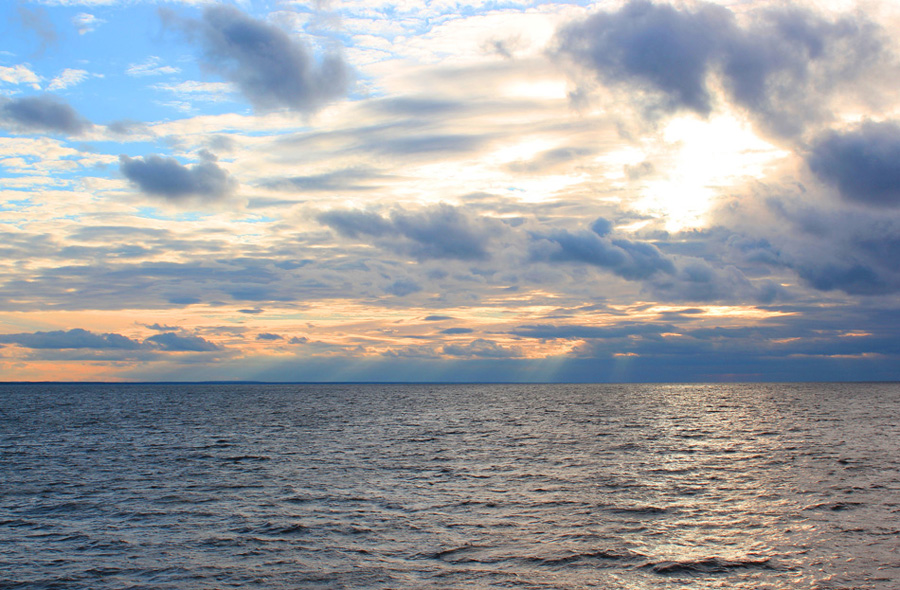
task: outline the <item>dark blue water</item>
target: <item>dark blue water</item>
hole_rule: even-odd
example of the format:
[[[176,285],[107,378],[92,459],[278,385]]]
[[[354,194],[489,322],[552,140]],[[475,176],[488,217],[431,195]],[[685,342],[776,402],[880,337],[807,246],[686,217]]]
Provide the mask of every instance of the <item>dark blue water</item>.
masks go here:
[[[502,385],[467,386],[99,385],[0,385],[0,588],[122,589],[305,588],[351,589],[554,588],[897,589],[900,585],[900,389],[896,384],[810,384],[802,385]]]

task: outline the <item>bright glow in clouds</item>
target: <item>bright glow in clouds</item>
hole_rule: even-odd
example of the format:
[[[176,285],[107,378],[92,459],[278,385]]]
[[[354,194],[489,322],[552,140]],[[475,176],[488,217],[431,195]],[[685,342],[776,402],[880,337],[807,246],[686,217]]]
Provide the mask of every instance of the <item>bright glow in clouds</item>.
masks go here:
[[[900,175],[900,97],[893,86],[900,50],[900,14],[894,3],[733,1],[680,3],[657,0],[519,2],[461,5],[445,2],[171,2],[161,9],[145,1],[0,2],[0,19],[9,26],[0,58],[0,379],[243,380],[609,381],[618,379],[696,381],[727,379],[900,379]],[[20,6],[46,16],[41,32],[22,20]]]
[[[705,120],[692,116],[678,117],[669,122],[662,133],[663,149],[670,154],[660,166],[658,177],[647,182],[636,205],[639,210],[665,220],[665,228],[672,232],[707,226],[710,221],[706,216],[716,198],[727,194],[729,190],[749,180],[761,178],[769,167],[778,160],[789,156],[789,152],[777,148],[756,135],[749,124],[741,121],[732,115],[721,115]]]

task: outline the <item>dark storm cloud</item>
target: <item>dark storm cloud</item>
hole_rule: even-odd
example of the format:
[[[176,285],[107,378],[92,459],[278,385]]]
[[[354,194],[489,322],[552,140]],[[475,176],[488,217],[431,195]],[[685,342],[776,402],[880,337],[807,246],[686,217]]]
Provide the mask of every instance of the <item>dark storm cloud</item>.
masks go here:
[[[629,280],[647,279],[658,273],[674,274],[675,266],[655,245],[649,243],[620,239],[611,239],[605,236],[611,229],[609,222],[601,218],[594,222],[591,231],[583,231],[554,230],[544,233],[536,232],[532,234],[529,249],[531,260],[539,262],[570,262],[583,263],[607,269],[617,275]]]
[[[362,239],[366,236],[396,251],[422,259],[484,260],[488,257],[487,246],[492,236],[500,230],[500,223],[489,219],[470,217],[458,208],[442,204],[415,212],[393,211],[388,218],[372,212],[356,211],[332,211],[321,214],[318,220],[344,236],[355,239]]]
[[[32,349],[106,349],[135,350],[142,347],[141,343],[121,335],[112,333],[96,334],[80,328],[70,330],[0,335],[0,343],[13,344]]]
[[[215,5],[205,8],[201,20],[180,20],[169,12],[162,12],[163,19],[181,29],[193,40],[199,41],[204,50],[205,62],[208,67],[236,85],[256,109],[265,110],[284,108],[304,112],[314,111],[329,101],[345,94],[350,86],[350,68],[339,55],[325,55],[317,63],[310,49],[277,27],[250,17],[231,6]]]
[[[214,160],[208,159],[190,167],[184,166],[173,158],[164,158],[153,154],[142,159],[121,155],[119,159],[121,173],[144,193],[165,198],[176,202],[195,197],[205,200],[214,200],[228,196],[235,190],[237,183],[226,171],[218,166]]]
[[[58,133],[77,135],[91,128],[92,124],[81,116],[70,106],[60,99],[50,95],[42,95],[10,99],[0,96],[0,125],[11,128],[16,131],[28,132],[32,131]]]
[[[828,115],[822,100],[886,56],[880,27],[857,16],[830,21],[806,9],[790,7],[762,9],[750,15],[750,22],[740,26],[731,11],[723,7],[698,2],[693,8],[678,8],[645,0],[633,0],[617,11],[599,13],[561,29],[558,35],[558,50],[597,74],[601,81],[611,85],[625,84],[648,92],[649,109],[670,112],[686,109],[706,116],[713,107],[709,77],[718,74],[731,100],[752,112],[766,130],[781,136],[792,136],[802,132],[806,123]]]
[[[830,132],[819,138],[813,145],[807,160],[810,169],[824,182],[836,186],[842,196],[848,201],[883,207],[900,206],[900,125],[894,122],[867,122],[855,129],[845,132]]]
[[[162,350],[172,352],[203,352],[220,350],[219,346],[199,336],[187,335],[180,335],[173,332],[168,332],[149,337],[144,342],[150,346],[157,347]]]

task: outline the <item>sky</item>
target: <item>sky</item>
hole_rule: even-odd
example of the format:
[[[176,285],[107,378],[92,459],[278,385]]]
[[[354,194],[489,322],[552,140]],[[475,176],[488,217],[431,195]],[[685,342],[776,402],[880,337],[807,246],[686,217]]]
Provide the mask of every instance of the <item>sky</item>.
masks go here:
[[[383,2],[379,0],[263,1],[23,0],[1,3],[0,30],[0,380],[179,381],[491,381],[582,382],[900,380],[900,9],[896,2],[723,0],[718,2],[608,1]]]

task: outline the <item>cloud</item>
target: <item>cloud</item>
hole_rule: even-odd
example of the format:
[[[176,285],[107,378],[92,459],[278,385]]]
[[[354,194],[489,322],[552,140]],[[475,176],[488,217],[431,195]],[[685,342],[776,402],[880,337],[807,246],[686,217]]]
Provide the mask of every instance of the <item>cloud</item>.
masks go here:
[[[491,341],[479,338],[467,344],[452,344],[443,346],[441,350],[444,355],[459,357],[502,358],[514,358],[522,356],[522,351],[517,347],[506,347]]]
[[[206,66],[235,84],[256,109],[263,111],[284,108],[302,112],[313,112],[328,102],[345,94],[350,86],[350,68],[339,55],[327,54],[317,64],[309,49],[277,27],[250,17],[233,7],[222,5],[206,7],[200,20],[178,20],[169,12],[162,12],[163,19],[183,30],[189,38],[198,40],[203,47]]]
[[[722,268],[717,267],[702,259],[687,259],[674,274],[654,278],[650,286],[657,296],[670,301],[741,301],[750,300],[762,303],[770,303],[782,294],[782,290],[773,282],[769,280],[750,281],[741,270],[732,265],[727,265]]]
[[[220,350],[219,346],[199,336],[187,335],[180,335],[173,332],[168,332],[148,337],[144,342],[145,343],[165,351],[176,352],[203,352]]]
[[[530,160],[512,162],[505,167],[512,173],[543,174],[560,171],[564,171],[574,163],[591,154],[592,150],[585,148],[563,147],[542,152]]]
[[[111,132],[118,135],[128,135],[142,133],[150,133],[150,128],[144,123],[132,120],[121,120],[112,122],[107,125],[107,129]]]
[[[151,336],[142,341],[135,340],[115,333],[95,333],[79,328],[66,331],[56,331],[0,335],[0,344],[13,344],[26,348],[38,350],[67,350],[74,349],[185,352],[204,352],[222,350],[219,346],[198,336],[168,332]],[[166,327],[154,325],[151,329],[162,329]]]
[[[859,16],[848,16],[832,21],[805,9],[787,6],[779,9],[764,9],[750,26],[729,36],[723,55],[722,73],[727,89],[735,103],[751,111],[766,130],[782,136],[794,136],[803,132],[806,124],[831,118],[828,98],[832,95],[854,90],[847,83],[859,79],[868,69],[887,59],[882,29]]]
[[[385,291],[396,296],[401,297],[421,291],[422,289],[421,285],[413,281],[402,279],[393,283],[385,288]]]
[[[277,334],[271,333],[261,333],[257,335],[256,339],[262,341],[272,341],[283,340],[283,336]]]
[[[601,81],[610,86],[624,85],[641,92],[646,114],[685,110],[708,116],[714,107],[712,79],[719,79],[728,99],[753,114],[764,130],[786,138],[802,133],[808,123],[830,117],[827,100],[832,94],[855,91],[851,83],[873,67],[886,64],[888,60],[883,30],[857,14],[830,21],[807,9],[789,6],[761,8],[746,14],[741,24],[728,8],[701,2],[682,8],[646,0],[632,0],[618,10],[598,13],[562,28],[557,35],[557,51],[597,75]]]
[[[569,340],[594,339],[620,339],[635,336],[656,336],[665,332],[673,332],[678,329],[672,324],[626,322],[613,326],[594,326],[543,324],[523,325],[511,331],[511,334],[528,338],[547,339],[565,339]]]
[[[733,27],[731,14],[723,8],[707,4],[698,4],[695,10],[679,10],[672,6],[640,0],[633,0],[616,12],[600,12],[581,22],[571,24],[561,30],[558,37],[561,51],[594,70],[608,83],[627,83],[659,93],[663,108],[670,111],[683,108],[706,114],[711,110],[711,97],[706,85],[709,63],[720,52],[723,38]]]
[[[173,326],[163,325],[156,323],[152,324],[144,324],[144,326],[150,329],[155,331],[166,332],[170,332],[175,331],[179,329],[177,326]]]
[[[440,333],[450,335],[454,335],[474,333],[474,329],[460,327],[453,328],[443,329]]]
[[[233,193],[238,183],[223,169],[218,166],[213,158],[207,158],[203,161],[190,167],[184,166],[174,159],[153,155],[140,159],[121,155],[119,159],[121,173],[144,193],[161,197],[177,202],[196,197],[202,200],[214,200],[226,197]]]
[[[532,261],[541,262],[572,262],[583,263],[607,269],[619,276],[628,280],[638,280],[650,278],[658,273],[672,274],[675,270],[674,264],[654,244],[623,239],[611,239],[605,236],[611,229],[609,222],[601,218],[594,222],[591,231],[552,230],[548,232],[532,232],[529,253]]]
[[[871,267],[863,263],[855,261],[837,261],[833,260],[819,261],[808,260],[799,263],[794,267],[800,277],[809,283],[813,288],[824,291],[840,290],[853,295],[872,295],[889,293],[897,290],[897,286],[888,284],[881,275]]]
[[[27,29],[31,30],[37,35],[40,40],[40,46],[38,53],[42,53],[49,47],[56,44],[58,40],[58,35],[52,22],[43,8],[37,8],[33,11],[29,11],[24,5],[20,4],[17,7],[18,14],[23,26]]]
[[[807,158],[808,166],[819,179],[836,187],[845,200],[852,202],[881,207],[892,207],[900,205],[900,126],[895,122],[867,122],[847,132],[828,132],[815,141]]]
[[[171,92],[184,101],[190,110],[192,104],[197,101],[220,102],[228,99],[233,90],[232,85],[228,83],[219,82],[182,81],[182,82],[170,84],[156,84],[151,87],[157,90]]]
[[[342,191],[355,191],[370,190],[378,187],[366,181],[382,178],[381,174],[373,170],[365,168],[349,168],[320,174],[268,179],[261,183],[264,187],[282,191],[295,192]]]
[[[348,210],[332,210],[319,215],[318,220],[344,236],[356,239],[367,237],[376,238],[376,242],[396,251],[421,259],[483,260],[488,258],[487,246],[493,236],[501,230],[501,224],[489,219],[471,217],[458,208],[445,204],[440,204],[416,212],[394,211],[387,218],[372,212]]]
[[[96,334],[80,328],[70,330],[0,335],[0,343],[13,344],[32,349],[108,349],[135,350],[141,348],[141,343],[121,335],[112,333]]]
[[[93,125],[83,118],[70,106],[58,98],[48,95],[41,95],[11,99],[0,97],[0,125],[4,125],[19,131],[40,131],[62,133],[76,135],[85,131]]]
[[[28,84],[36,90],[40,89],[40,82],[41,78],[31,70],[27,64],[19,64],[11,67],[0,66],[0,81],[11,84]]]
[[[344,236],[356,239],[365,235],[378,237],[393,232],[393,226],[391,222],[383,217],[379,213],[354,210],[333,210],[318,215],[319,222],[325,224]]]
[[[778,287],[778,298],[795,296],[798,276],[801,284],[820,291],[842,291],[847,294],[868,296],[900,292],[900,220],[892,209],[885,206],[849,206],[827,200],[803,187],[779,187],[784,193],[777,197],[769,196],[766,201],[767,209],[732,221],[744,225],[740,235],[734,234],[726,239],[710,242],[704,255],[713,260],[727,259],[749,276],[767,276],[776,284],[785,284],[784,288]]]
[[[52,91],[65,89],[78,84],[86,79],[89,75],[87,71],[79,69],[71,69],[67,68],[51,81],[47,87],[48,90]]]
[[[126,71],[126,74],[133,77],[141,77],[174,74],[180,72],[179,68],[173,66],[161,65],[159,56],[150,56],[144,62],[136,64],[131,64]]]
[[[76,26],[79,36],[93,31],[102,24],[106,22],[105,20],[98,18],[94,15],[89,13],[80,13],[72,18],[72,23]]]

